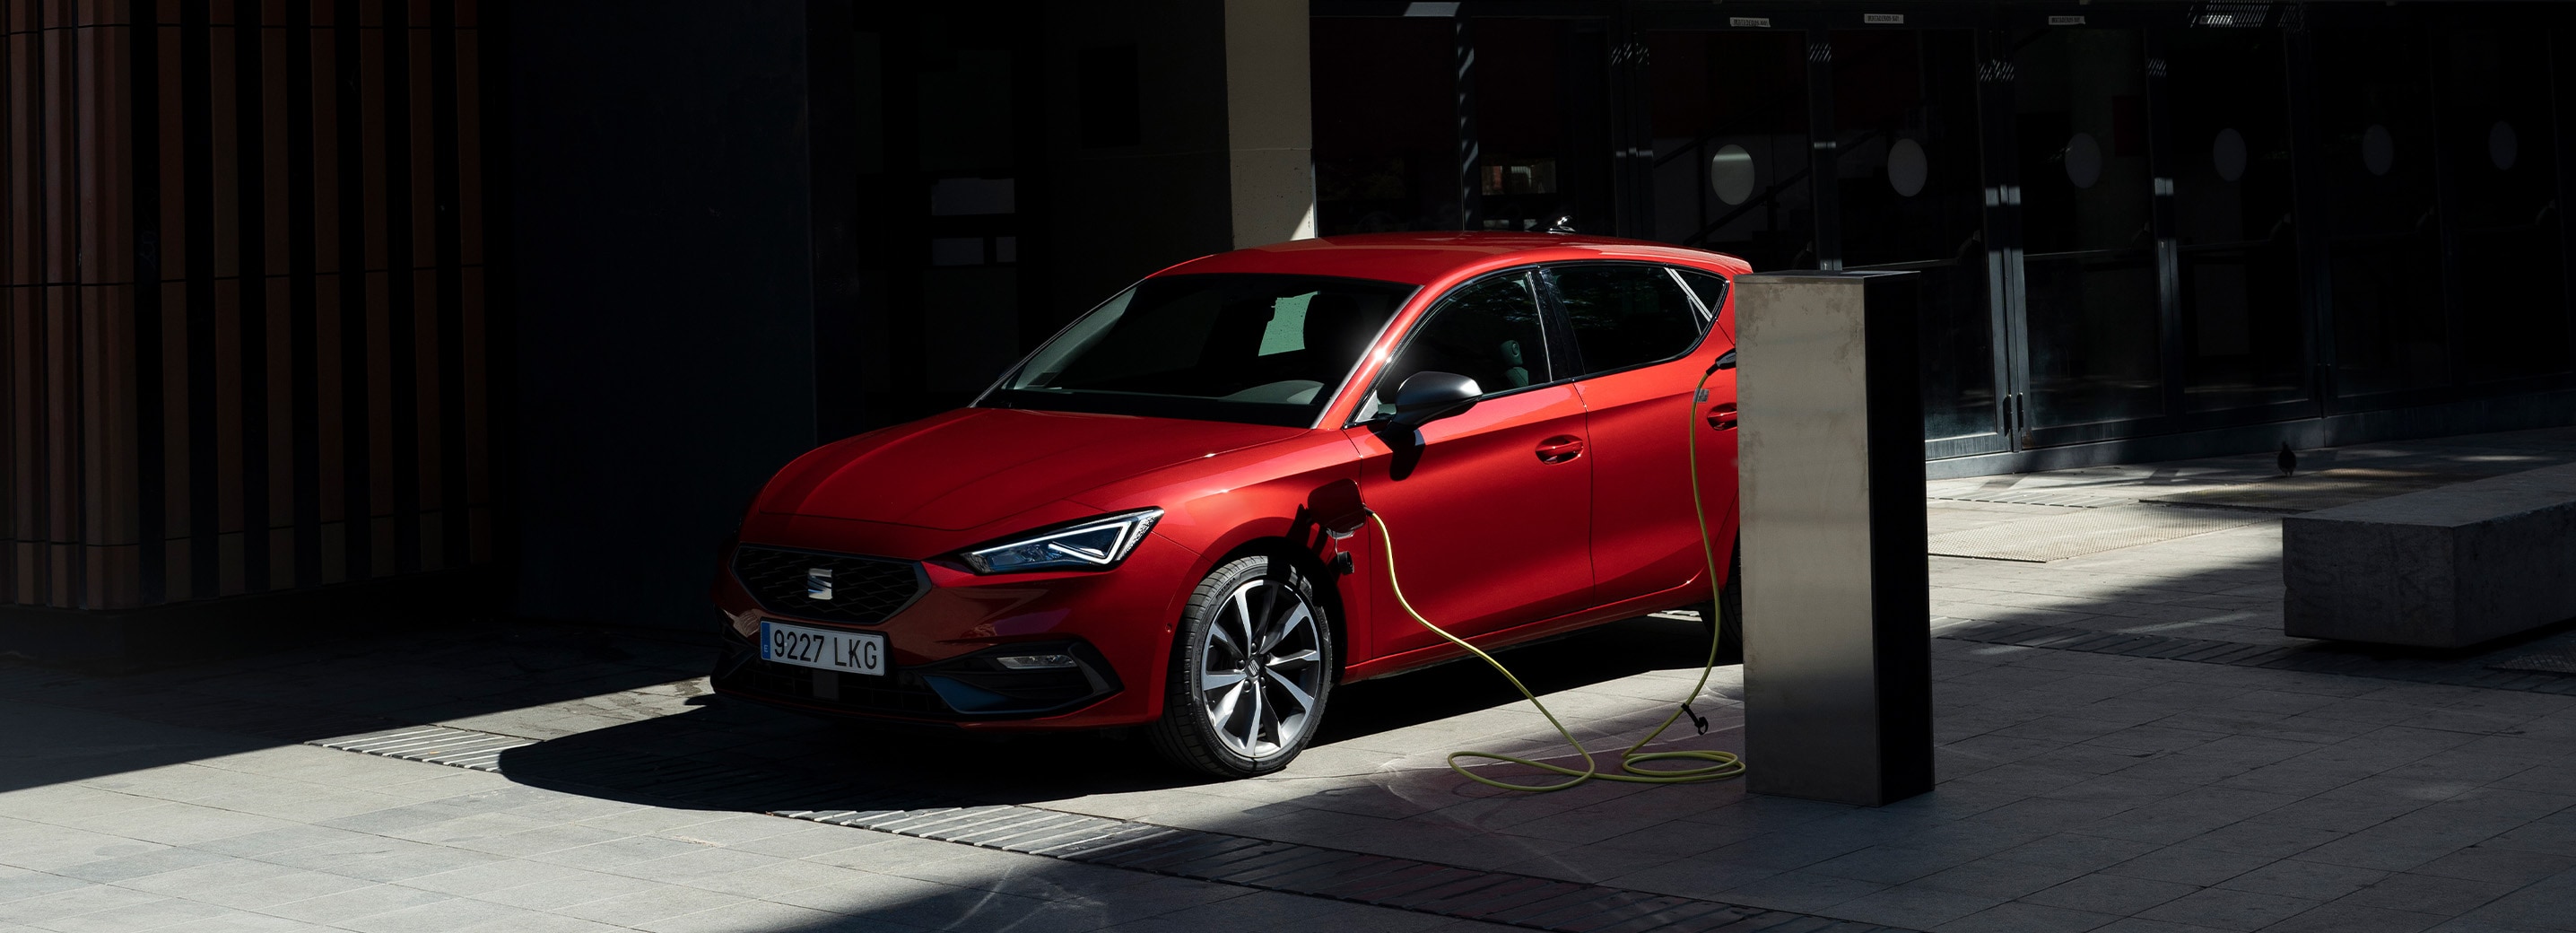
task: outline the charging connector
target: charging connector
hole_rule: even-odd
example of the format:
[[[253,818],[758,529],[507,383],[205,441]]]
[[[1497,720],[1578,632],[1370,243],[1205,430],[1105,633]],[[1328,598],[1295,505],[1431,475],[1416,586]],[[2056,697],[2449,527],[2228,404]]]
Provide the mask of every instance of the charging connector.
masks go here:
[[[1397,573],[1391,534],[1383,517],[1366,511],[1366,519],[1376,523],[1386,555],[1389,586],[1399,605],[1419,624],[1493,666],[1533,705],[1584,760],[1580,769],[1500,753],[1470,750],[1451,752],[1446,761],[1453,770],[1470,780],[1501,789],[1530,792],[1545,792],[1569,789],[1595,779],[1637,783],[1673,784],[1719,780],[1741,776],[1747,767],[1737,754],[1716,750],[1641,751],[1687,714],[1701,736],[1707,733],[1708,720],[1691,709],[1690,701],[1701,696],[1718,660],[1724,628],[1722,586],[1706,519],[1696,459],[1697,405],[1706,398],[1706,383],[1719,368],[1731,368],[1732,350],[1703,375],[1686,410],[1690,485],[1712,592],[1709,655],[1691,692],[1655,730],[1621,752],[1618,772],[1603,772],[1594,756],[1515,675],[1491,655],[1424,618],[1404,596]],[[1523,765],[1567,777],[1565,781],[1545,785],[1512,783],[1475,774],[1460,763],[1462,758]],[[1709,761],[1698,767],[1665,769],[1642,767],[1648,761]]]

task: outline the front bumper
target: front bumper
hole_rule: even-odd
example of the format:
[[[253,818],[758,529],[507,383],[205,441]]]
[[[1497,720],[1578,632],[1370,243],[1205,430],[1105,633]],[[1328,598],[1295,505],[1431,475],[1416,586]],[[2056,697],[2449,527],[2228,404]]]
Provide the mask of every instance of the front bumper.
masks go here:
[[[782,595],[781,582],[750,574],[767,599],[755,598],[736,562],[737,550],[783,550],[814,554],[817,566],[838,559],[840,580],[852,579],[849,561],[869,561],[856,553],[903,553],[904,540],[873,542],[852,522],[834,522],[829,539],[773,533],[756,542],[726,548],[713,599],[725,616],[724,645],[711,679],[717,693],[827,715],[995,730],[1087,729],[1137,724],[1157,718],[1172,632],[1198,555],[1150,533],[1121,566],[1105,572],[1060,572],[981,576],[943,559],[899,562],[920,573],[917,592],[867,594],[887,614],[841,612]],[[763,618],[797,625],[878,633],[886,637],[890,670],[883,675],[836,672],[761,660],[753,639]],[[993,661],[996,656],[1061,652],[1075,658],[1075,667],[1011,670]],[[746,561],[759,568],[777,561]]]

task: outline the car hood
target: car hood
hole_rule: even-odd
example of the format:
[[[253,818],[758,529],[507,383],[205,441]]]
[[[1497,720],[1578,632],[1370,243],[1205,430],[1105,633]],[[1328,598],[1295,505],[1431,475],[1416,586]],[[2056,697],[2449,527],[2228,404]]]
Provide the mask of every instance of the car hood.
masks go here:
[[[1121,415],[971,408],[839,441],[810,452],[780,472],[763,493],[757,508],[764,512],[880,522],[946,530],[976,528],[1162,467],[1300,435],[1298,428]]]

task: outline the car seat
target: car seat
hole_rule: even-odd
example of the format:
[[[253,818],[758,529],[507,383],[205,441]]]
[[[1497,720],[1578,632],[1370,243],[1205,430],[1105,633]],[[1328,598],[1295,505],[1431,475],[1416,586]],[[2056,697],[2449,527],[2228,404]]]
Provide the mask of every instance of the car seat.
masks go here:
[[[1511,388],[1527,387],[1531,382],[1529,370],[1525,366],[1521,344],[1518,340],[1506,339],[1497,346],[1497,355],[1506,367],[1502,372],[1502,381]]]

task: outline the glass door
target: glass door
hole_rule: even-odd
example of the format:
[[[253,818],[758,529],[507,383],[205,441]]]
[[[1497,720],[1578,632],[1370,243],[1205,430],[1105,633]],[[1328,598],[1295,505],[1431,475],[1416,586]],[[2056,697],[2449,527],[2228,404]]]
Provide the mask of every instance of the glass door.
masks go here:
[[[1839,252],[1846,269],[1913,271],[1920,289],[1919,356],[1927,459],[2010,450],[1999,386],[2005,377],[1996,339],[2005,309],[1986,235],[1976,38],[1967,30],[1843,30],[1830,33],[1835,173],[1841,221]]]

